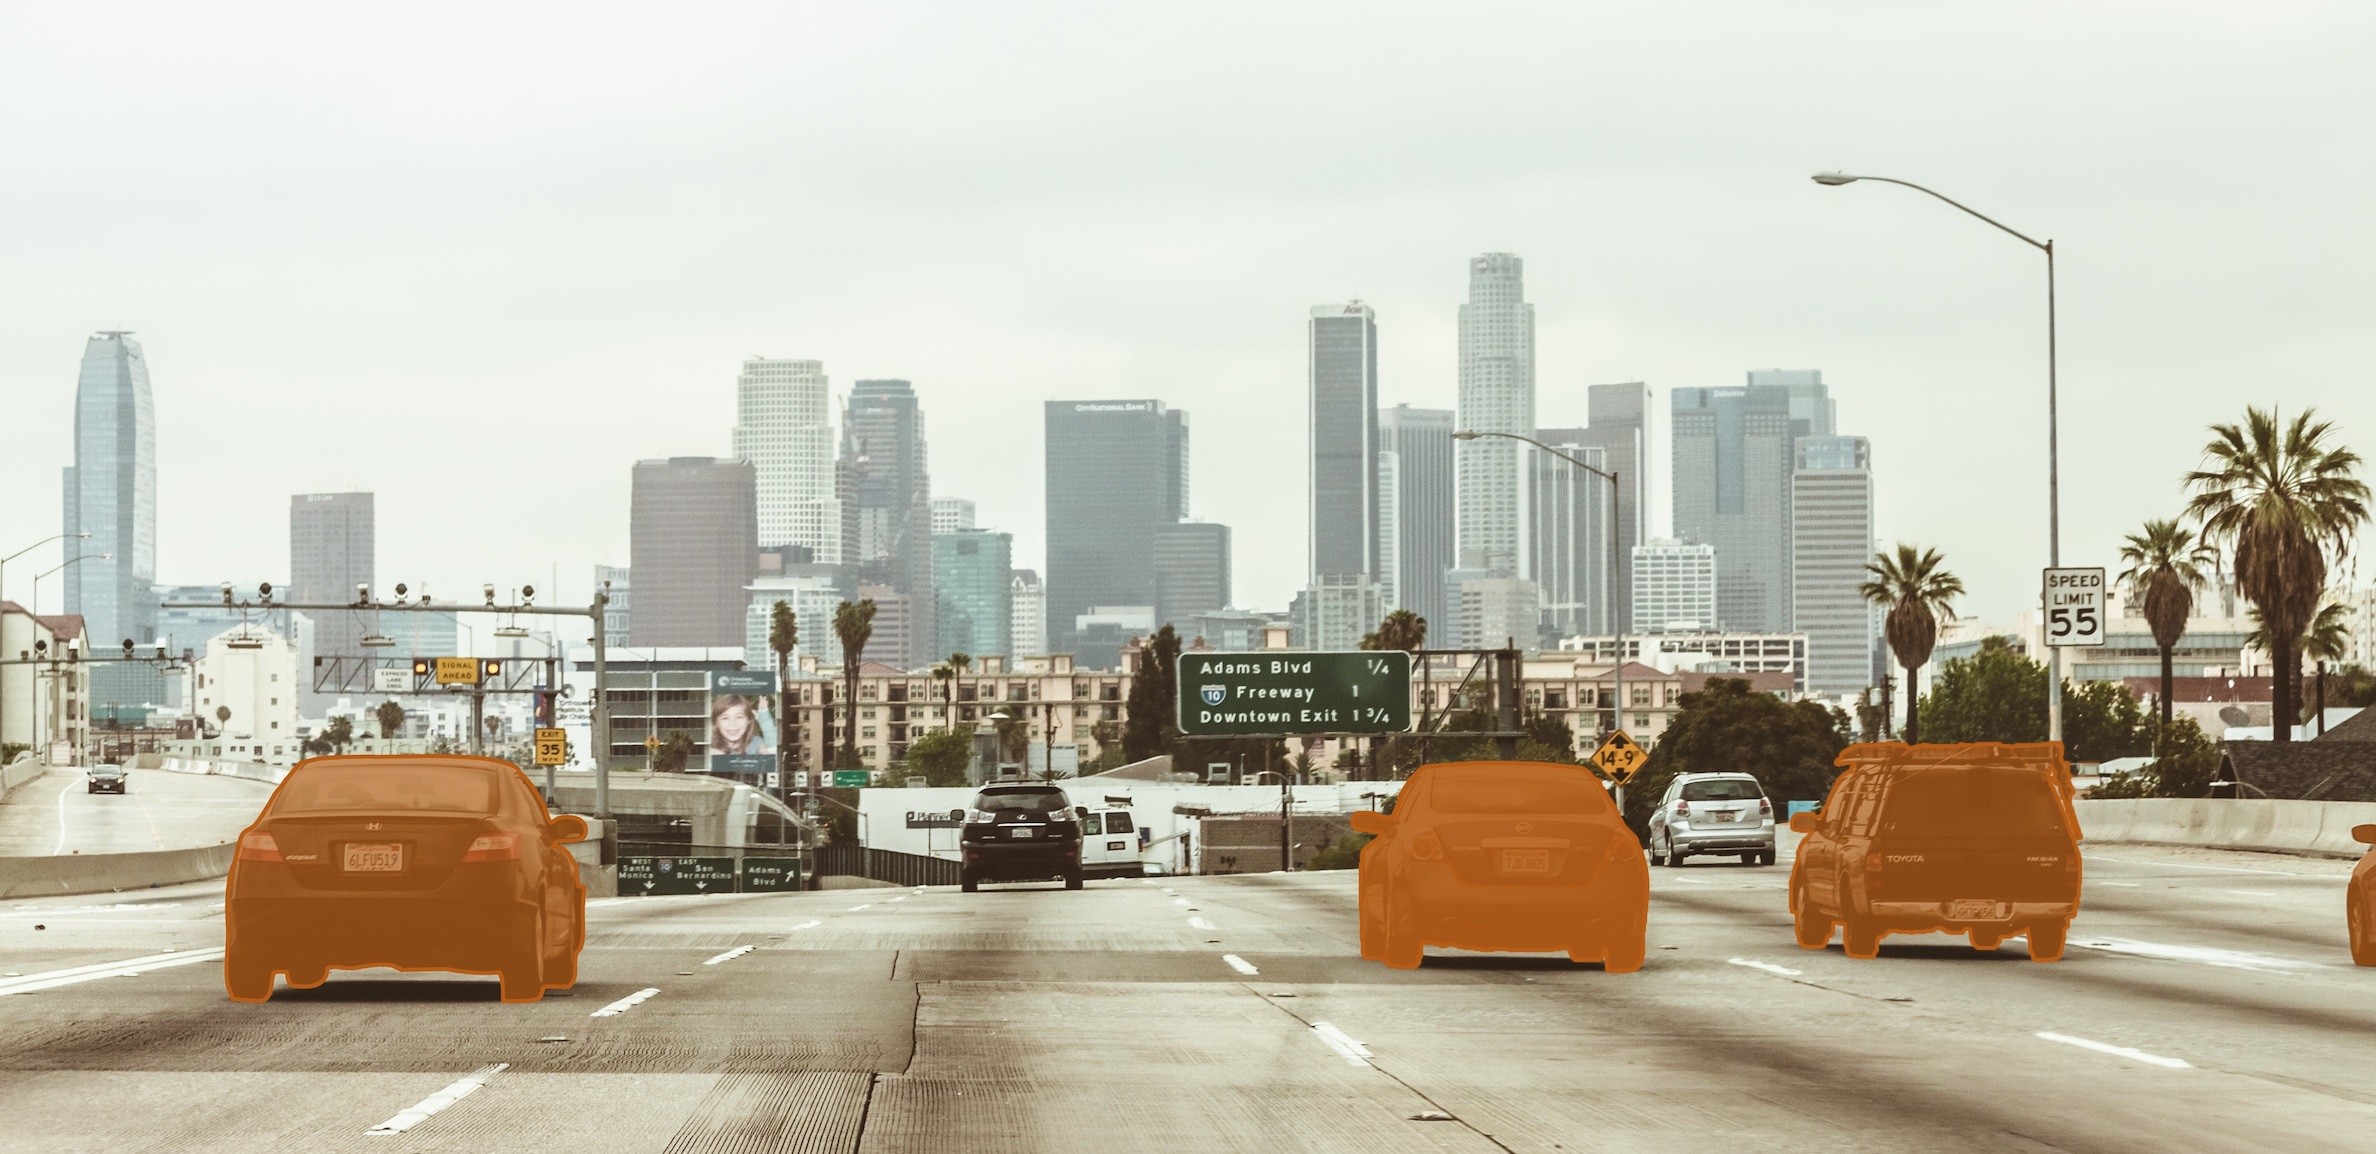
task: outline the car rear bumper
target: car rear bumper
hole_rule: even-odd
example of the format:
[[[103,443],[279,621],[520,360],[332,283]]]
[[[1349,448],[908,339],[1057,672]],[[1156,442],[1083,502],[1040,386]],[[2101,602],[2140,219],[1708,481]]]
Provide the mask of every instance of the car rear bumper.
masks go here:
[[[1775,846],[1776,835],[1774,827],[1767,825],[1761,827],[1717,828],[1709,829],[1669,830],[1670,843],[1676,848],[1690,852],[1700,852],[1714,850],[1770,850]]]
[[[308,963],[338,967],[380,966],[493,971],[524,939],[523,930],[536,924],[540,908],[514,863],[459,866],[439,885],[427,890],[336,891],[307,888],[259,863],[241,862],[225,894],[226,945],[268,963]],[[582,901],[583,887],[571,886]]]
[[[1957,903],[1940,901],[1876,901],[1869,903],[1869,915],[1885,927],[1924,928],[1956,930],[2070,921],[2077,912],[2077,902],[2047,901],[2006,901],[1992,902],[1986,916],[1954,916]]]
[[[1582,885],[1512,884],[1478,884],[1463,882],[1444,871],[1427,870],[1390,885],[1389,907],[1406,900],[1423,945],[1473,950],[1535,952],[1597,947],[1640,935],[1647,917],[1649,898],[1647,868],[1627,870],[1611,865]]]
[[[1022,843],[1004,842],[964,842],[961,847],[961,869],[965,874],[980,880],[1025,880],[1062,877],[1083,870],[1079,842],[1070,840]]]

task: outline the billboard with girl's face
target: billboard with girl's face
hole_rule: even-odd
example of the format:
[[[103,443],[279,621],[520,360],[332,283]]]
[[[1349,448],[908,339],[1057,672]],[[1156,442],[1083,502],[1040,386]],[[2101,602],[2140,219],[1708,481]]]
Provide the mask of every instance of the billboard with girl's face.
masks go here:
[[[733,776],[755,785],[765,785],[778,769],[777,743],[781,729],[775,716],[777,697],[776,677],[772,672],[713,672],[710,676],[709,742],[708,772]]]

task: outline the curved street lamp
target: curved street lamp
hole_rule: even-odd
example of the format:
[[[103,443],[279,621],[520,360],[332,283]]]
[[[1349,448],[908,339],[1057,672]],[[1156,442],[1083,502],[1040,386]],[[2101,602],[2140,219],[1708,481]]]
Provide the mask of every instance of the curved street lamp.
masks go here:
[[[1889,177],[1831,172],[1813,174],[1812,181],[1831,188],[1863,180],[1897,185],[1924,193],[1990,225],[2041,251],[2045,255],[2047,288],[2049,535],[2049,567],[2059,567],[2059,480],[2054,240],[2038,240],[1939,192],[1912,182]],[[2062,741],[2062,660],[2060,647],[2049,646],[2049,741]],[[1916,686],[1907,686],[1909,699],[1916,693]]]

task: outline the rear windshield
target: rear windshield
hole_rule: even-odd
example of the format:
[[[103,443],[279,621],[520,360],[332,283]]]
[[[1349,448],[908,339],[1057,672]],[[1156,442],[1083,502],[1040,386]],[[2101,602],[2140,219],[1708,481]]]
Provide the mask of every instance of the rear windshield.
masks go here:
[[[1753,779],[1715,779],[1687,782],[1682,786],[1681,801],[1743,801],[1760,799],[1763,795],[1761,788]]]
[[[977,794],[973,808],[988,812],[1011,811],[1027,811],[1042,812],[1070,808],[1068,800],[1060,789],[988,792]]]
[[[2036,771],[1982,767],[1937,767],[1906,773],[1889,786],[1881,808],[1879,833],[1924,836],[2007,836],[2068,835],[2060,800],[2050,783]]]
[[[1612,806],[1594,775],[1581,768],[1563,771],[1466,770],[1454,767],[1435,771],[1426,805],[1436,812],[1462,814],[1599,814],[1609,812]]]
[[[1130,816],[1126,813],[1118,812],[1110,812],[1104,815],[1105,833],[1129,833],[1134,832]]]
[[[291,774],[273,807],[276,813],[295,813],[337,811],[429,811],[495,813],[498,785],[494,771],[482,768],[445,765],[373,765],[316,765]]]

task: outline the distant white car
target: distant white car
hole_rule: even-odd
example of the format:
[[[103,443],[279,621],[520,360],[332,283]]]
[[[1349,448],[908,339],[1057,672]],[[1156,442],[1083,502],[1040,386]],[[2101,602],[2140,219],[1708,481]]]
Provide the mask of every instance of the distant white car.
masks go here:
[[[1082,829],[1082,868],[1085,875],[1091,877],[1139,876],[1144,872],[1140,831],[1127,807],[1107,805],[1095,807],[1076,806]]]
[[[1655,866],[1679,867],[1689,855],[1737,855],[1744,865],[1772,865],[1776,854],[1776,829],[1773,807],[1756,778],[1746,773],[1691,773],[1677,775],[1649,819],[1649,859]]]

